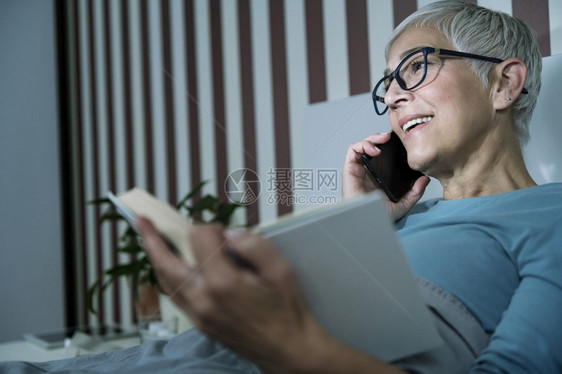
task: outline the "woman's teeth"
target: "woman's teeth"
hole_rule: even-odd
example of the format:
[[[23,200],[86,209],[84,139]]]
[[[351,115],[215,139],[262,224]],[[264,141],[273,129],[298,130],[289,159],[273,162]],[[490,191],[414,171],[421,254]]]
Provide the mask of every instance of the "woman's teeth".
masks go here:
[[[428,117],[424,117],[413,119],[409,121],[403,126],[403,130],[406,134],[414,127],[419,124],[424,123],[429,121],[434,117],[430,116],[426,116]]]

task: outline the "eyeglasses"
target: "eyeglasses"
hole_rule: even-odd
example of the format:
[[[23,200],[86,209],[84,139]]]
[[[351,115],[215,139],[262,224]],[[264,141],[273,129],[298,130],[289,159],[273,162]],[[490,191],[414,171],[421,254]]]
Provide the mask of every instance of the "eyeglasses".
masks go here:
[[[420,86],[426,79],[431,82],[436,76],[443,65],[443,62],[439,55],[445,55],[458,57],[475,59],[495,63],[500,63],[504,61],[497,58],[450,50],[430,47],[423,47],[408,54],[400,63],[394,71],[380,80],[376,85],[372,93],[372,97],[376,113],[383,116],[389,108],[385,103],[385,96],[394,78],[403,90],[412,90]],[[523,88],[522,93],[527,94],[527,90]]]

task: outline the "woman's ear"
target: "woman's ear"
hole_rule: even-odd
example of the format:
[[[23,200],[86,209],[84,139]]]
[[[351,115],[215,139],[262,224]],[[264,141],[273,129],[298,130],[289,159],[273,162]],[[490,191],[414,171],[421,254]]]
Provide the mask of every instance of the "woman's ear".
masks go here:
[[[517,58],[509,58],[497,65],[496,70],[496,88],[494,94],[494,107],[499,110],[504,109],[512,105],[519,96],[524,88],[527,74],[527,68],[524,62]]]

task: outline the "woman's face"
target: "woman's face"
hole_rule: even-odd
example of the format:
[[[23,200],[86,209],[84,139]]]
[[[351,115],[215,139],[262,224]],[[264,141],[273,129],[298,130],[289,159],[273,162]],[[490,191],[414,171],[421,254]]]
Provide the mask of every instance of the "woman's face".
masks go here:
[[[437,178],[451,176],[465,166],[481,152],[491,151],[486,145],[493,131],[494,115],[490,91],[482,83],[463,58],[442,56],[443,64],[434,79],[424,81],[422,85],[413,90],[407,91],[400,88],[396,81],[391,82],[384,100],[389,107],[389,117],[392,128],[401,138],[408,152],[408,160],[411,167]],[[446,49],[457,50],[440,32],[432,28],[408,28],[394,43],[389,51],[387,68],[392,71],[396,68],[404,56],[406,51],[427,46]],[[424,118],[427,122],[420,123],[406,132],[403,127],[410,121],[419,118]]]

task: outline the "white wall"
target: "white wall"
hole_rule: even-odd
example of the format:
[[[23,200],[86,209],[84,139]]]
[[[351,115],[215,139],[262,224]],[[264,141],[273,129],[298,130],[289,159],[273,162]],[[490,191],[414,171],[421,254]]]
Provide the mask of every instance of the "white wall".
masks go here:
[[[24,332],[33,332],[62,327],[64,323],[61,212],[59,177],[59,155],[58,140],[54,8],[52,0],[0,0],[0,207],[0,342],[19,339]]]

